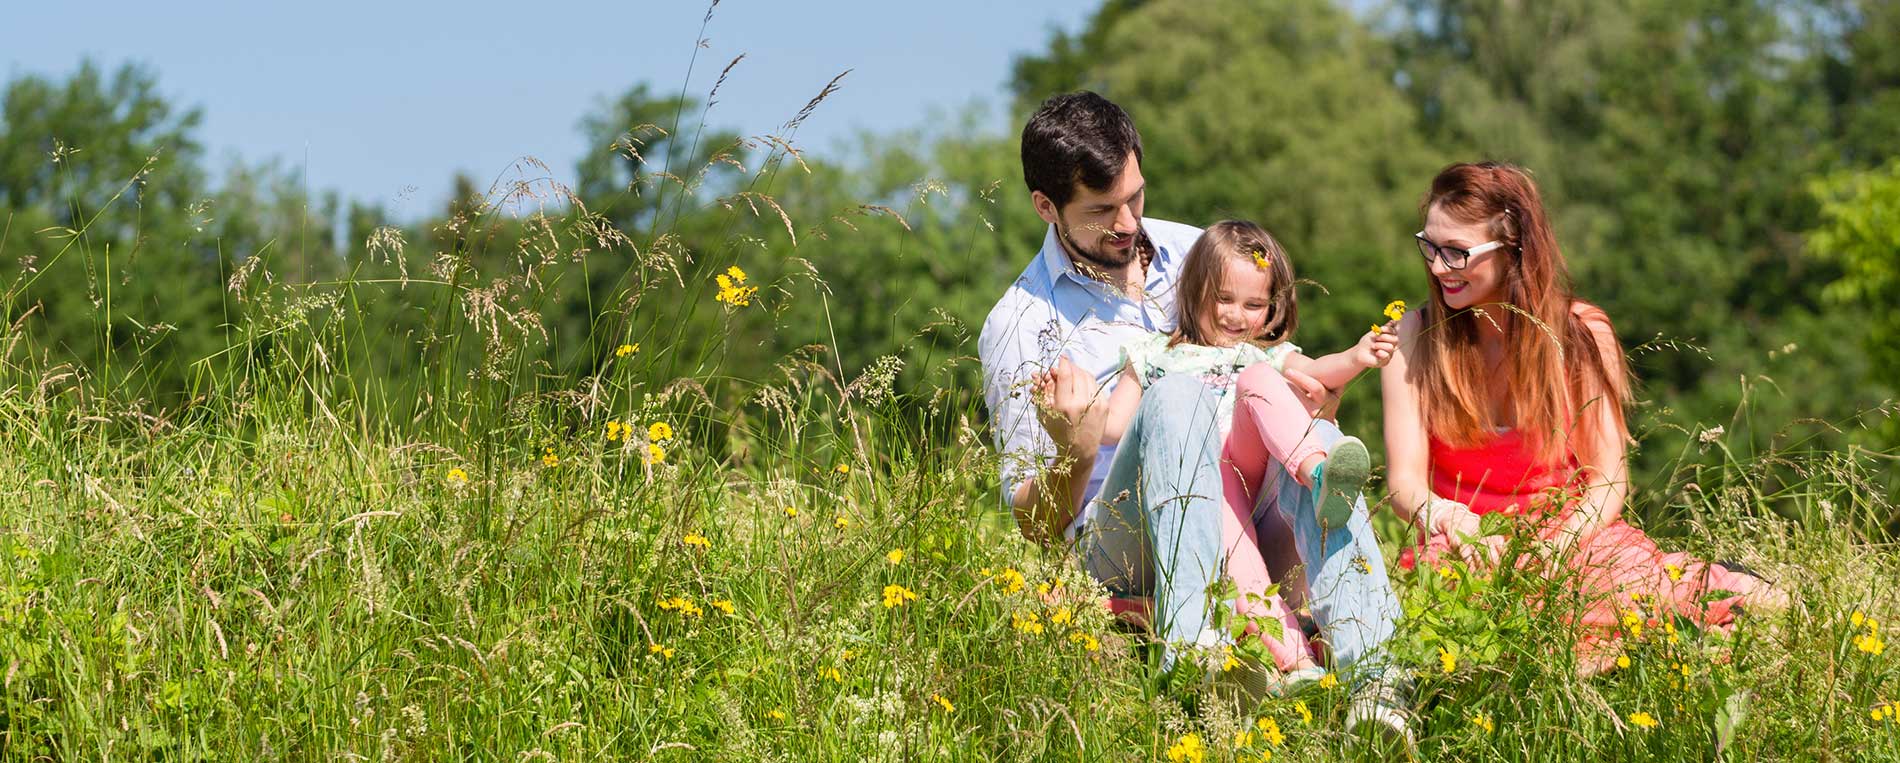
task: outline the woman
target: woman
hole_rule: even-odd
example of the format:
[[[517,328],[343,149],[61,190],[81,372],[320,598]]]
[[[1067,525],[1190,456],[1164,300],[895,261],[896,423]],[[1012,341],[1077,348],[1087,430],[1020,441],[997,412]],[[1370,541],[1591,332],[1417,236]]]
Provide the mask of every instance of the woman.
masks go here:
[[[1568,569],[1582,589],[1586,673],[1604,668],[1614,650],[1589,648],[1607,645],[1624,618],[1644,620],[1671,613],[1716,627],[1733,621],[1737,606],[1785,607],[1786,596],[1757,577],[1680,553],[1664,554],[1649,537],[1620,518],[1628,493],[1626,405],[1631,389],[1624,355],[1604,311],[1576,297],[1536,187],[1526,171],[1508,164],[1454,164],[1439,173],[1422,205],[1425,227],[1416,237],[1431,280],[1430,303],[1401,322],[1401,349],[1382,373],[1389,488],[1397,511],[1417,528],[1428,564],[1449,553],[1477,565],[1495,564],[1507,538],[1480,532],[1482,514],[1514,515],[1533,534],[1540,557]],[[1702,599],[1711,590],[1734,594],[1709,602]]]

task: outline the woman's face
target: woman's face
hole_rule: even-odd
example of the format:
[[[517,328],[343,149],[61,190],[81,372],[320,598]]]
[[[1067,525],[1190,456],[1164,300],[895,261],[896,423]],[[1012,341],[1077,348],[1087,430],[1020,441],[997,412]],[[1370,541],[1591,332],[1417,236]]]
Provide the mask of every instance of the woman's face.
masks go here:
[[[1434,256],[1427,261],[1427,268],[1448,307],[1455,309],[1463,309],[1474,305],[1504,301],[1503,283],[1509,247],[1499,247],[1470,257],[1462,269],[1453,269],[1444,262],[1444,258]],[[1455,220],[1436,204],[1427,211],[1424,237],[1441,246],[1467,250],[1492,241],[1485,223],[1466,223]]]

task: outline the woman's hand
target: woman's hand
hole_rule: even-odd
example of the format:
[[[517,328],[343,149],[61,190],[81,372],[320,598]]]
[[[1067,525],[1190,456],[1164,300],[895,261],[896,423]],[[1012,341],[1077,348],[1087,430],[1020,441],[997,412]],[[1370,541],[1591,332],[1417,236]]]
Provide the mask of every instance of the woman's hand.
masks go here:
[[[1443,533],[1448,538],[1450,551],[1469,565],[1493,568],[1502,558],[1509,540],[1503,535],[1485,535],[1482,526],[1482,518],[1463,504],[1434,497],[1431,503],[1431,510],[1423,517],[1434,525],[1429,526],[1429,532]]]

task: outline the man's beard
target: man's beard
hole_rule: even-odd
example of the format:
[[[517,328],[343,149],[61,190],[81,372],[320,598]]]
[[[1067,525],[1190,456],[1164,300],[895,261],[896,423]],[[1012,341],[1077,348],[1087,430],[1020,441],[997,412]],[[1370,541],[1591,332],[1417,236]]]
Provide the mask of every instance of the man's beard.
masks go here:
[[[1108,245],[1109,236],[1101,236],[1095,249],[1084,248],[1071,234],[1068,225],[1057,225],[1058,235],[1068,250],[1072,260],[1079,260],[1074,264],[1086,274],[1099,279],[1105,278],[1108,272],[1124,267],[1134,260],[1141,250],[1141,231],[1137,223],[1137,231],[1133,235],[1134,243],[1122,250]],[[1091,269],[1100,273],[1090,273]]]

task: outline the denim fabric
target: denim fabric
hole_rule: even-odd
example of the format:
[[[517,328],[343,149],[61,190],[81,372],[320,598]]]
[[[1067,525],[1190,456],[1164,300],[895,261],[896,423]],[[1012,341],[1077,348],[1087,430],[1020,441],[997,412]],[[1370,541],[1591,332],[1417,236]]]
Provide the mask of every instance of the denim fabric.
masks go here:
[[[1085,567],[1116,596],[1153,595],[1156,634],[1172,645],[1209,642],[1208,591],[1224,570],[1219,513],[1228,510],[1221,497],[1220,428],[1216,426],[1217,394],[1195,377],[1165,376],[1146,390],[1104,477],[1101,492],[1090,502],[1081,550]],[[1337,667],[1360,677],[1385,664],[1378,648],[1393,634],[1400,611],[1362,498],[1345,528],[1320,528],[1314,493],[1291,478],[1276,462],[1267,475],[1277,489],[1264,492],[1252,518],[1258,528],[1276,506],[1292,529],[1307,579],[1309,604],[1330,645]],[[1321,420],[1313,430],[1329,448],[1342,435],[1334,424]],[[1168,648],[1163,663],[1172,666],[1176,649]]]
[[[1359,678],[1373,676],[1388,663],[1381,647],[1394,634],[1401,609],[1384,564],[1363,495],[1356,503],[1345,527],[1325,528],[1318,522],[1316,492],[1296,482],[1277,461],[1268,468],[1267,485],[1277,485],[1277,490],[1262,490],[1262,501],[1255,507],[1253,519],[1257,529],[1268,519],[1266,512],[1277,510],[1292,528],[1308,586],[1308,604],[1329,645],[1336,668]],[[1343,435],[1332,421],[1316,420],[1311,433],[1329,450]]]
[[[1192,375],[1164,376],[1148,388],[1121,441],[1098,494],[1091,504],[1083,550],[1085,566],[1118,596],[1152,593],[1157,634],[1170,644],[1198,642],[1209,623],[1206,592],[1224,569],[1218,512],[1227,510],[1221,499],[1220,428],[1216,423],[1217,395]]]

